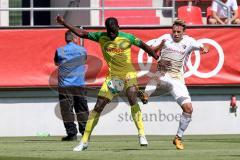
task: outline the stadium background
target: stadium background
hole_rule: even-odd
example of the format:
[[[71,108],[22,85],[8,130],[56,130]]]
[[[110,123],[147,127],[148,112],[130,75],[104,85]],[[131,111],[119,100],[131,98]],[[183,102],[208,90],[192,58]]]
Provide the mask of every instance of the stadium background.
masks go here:
[[[7,27],[1,27],[0,42],[1,40],[0,54],[1,52],[0,69],[0,105],[0,136],[34,136],[41,132],[46,132],[52,135],[64,135],[64,129],[59,112],[57,93],[54,89],[54,78],[55,68],[53,62],[53,58],[56,47],[64,44],[64,39],[63,34],[65,29],[55,26],[54,17],[59,13],[65,17],[72,24],[85,26],[85,28],[93,31],[98,30],[102,30],[101,11],[91,10],[93,11],[52,11],[36,12],[34,15],[34,27],[30,26],[30,12],[14,11],[9,12],[1,11],[1,25]],[[212,39],[220,45],[224,53],[224,63],[219,72],[211,78],[202,78],[192,75],[187,80],[192,98],[194,109],[193,120],[186,134],[240,134],[239,117],[229,111],[232,94],[238,98],[240,94],[239,83],[240,85],[239,50],[240,42],[238,41],[239,33],[239,26],[210,26],[206,25],[206,14],[207,8],[212,3],[209,1],[202,1],[192,5],[201,7],[202,11],[202,25],[194,24],[189,27],[188,33],[197,39],[201,39],[205,38]],[[105,10],[105,16],[116,16],[124,27],[121,29],[134,34],[146,41],[148,41],[170,31],[171,19],[171,11],[140,10],[138,11],[115,11]],[[142,106],[144,121],[146,128],[146,134],[151,135],[171,135],[175,134],[179,120],[180,108],[170,96],[166,95],[159,97],[152,97],[148,105]],[[130,117],[130,110],[122,95],[106,108],[100,121],[93,133],[95,135],[135,135],[136,131]],[[105,0],[104,7],[160,7],[169,5],[167,1],[147,0],[138,1],[130,0],[118,1]],[[93,0],[89,1],[59,1],[55,0],[45,1],[34,1],[36,7],[65,7],[78,4],[81,7],[101,7],[102,1]],[[212,46],[209,55],[201,56],[201,66],[198,71],[204,72],[208,72],[214,69],[218,63],[219,57],[216,47]],[[88,98],[90,108],[93,108],[96,101],[96,91],[101,83],[106,72],[106,67],[103,62],[103,66],[96,80],[89,80],[89,88],[90,92]],[[85,40],[84,44],[92,58],[99,57],[100,53],[99,49],[95,43]],[[23,0],[21,4],[13,1],[7,5],[12,7],[27,7],[31,4]],[[187,1],[176,1],[176,8],[188,5]],[[88,60],[89,69],[95,66],[94,61]],[[94,78],[95,73],[90,72],[89,78]],[[134,48],[134,53],[138,55],[138,50]],[[192,60],[193,62],[197,59],[193,54]],[[6,21],[6,13],[10,17]],[[143,57],[144,64],[147,58]],[[6,4],[2,2],[3,8]]]

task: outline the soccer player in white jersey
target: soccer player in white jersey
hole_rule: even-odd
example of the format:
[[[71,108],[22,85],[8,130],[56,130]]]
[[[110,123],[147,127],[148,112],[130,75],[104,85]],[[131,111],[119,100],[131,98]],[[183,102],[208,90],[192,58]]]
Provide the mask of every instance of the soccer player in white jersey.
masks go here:
[[[155,74],[155,77],[152,78],[146,86],[145,93],[149,96],[156,90],[156,86],[159,85],[160,89],[167,88],[166,92],[170,92],[170,94],[174,97],[176,101],[181,107],[183,111],[179,124],[179,127],[176,135],[173,141],[173,144],[176,145],[176,148],[181,150],[184,149],[182,142],[183,133],[187,128],[191,120],[193,110],[190,96],[186,86],[184,82],[183,74],[184,64],[187,61],[190,54],[193,50],[199,50],[203,53],[208,53],[208,47],[203,45],[203,44],[198,42],[190,36],[184,34],[186,28],[185,21],[178,19],[174,21],[172,28],[172,34],[165,34],[160,37],[156,39],[152,47],[153,47],[155,51],[160,51],[160,57],[158,63],[158,70]],[[172,65],[165,65],[167,60]]]

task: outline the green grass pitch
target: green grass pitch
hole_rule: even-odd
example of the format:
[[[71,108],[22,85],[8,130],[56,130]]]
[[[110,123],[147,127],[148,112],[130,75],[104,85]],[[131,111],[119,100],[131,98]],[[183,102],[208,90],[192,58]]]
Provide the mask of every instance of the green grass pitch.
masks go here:
[[[204,135],[198,136],[196,135],[192,136],[186,135],[184,140],[185,150],[176,150],[174,145],[172,145],[172,140],[173,136],[147,136],[149,143],[148,147],[139,147],[137,136],[92,136],[87,150],[82,152],[72,152],[73,147],[77,145],[79,141],[71,142],[60,142],[61,137],[11,137],[7,138],[3,137],[0,138],[0,160],[240,160],[240,135]]]

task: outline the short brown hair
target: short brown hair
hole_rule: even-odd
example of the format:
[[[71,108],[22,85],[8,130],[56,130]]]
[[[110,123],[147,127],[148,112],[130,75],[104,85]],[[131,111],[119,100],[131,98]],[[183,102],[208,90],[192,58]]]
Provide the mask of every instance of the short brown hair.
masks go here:
[[[184,20],[180,19],[176,19],[173,24],[172,26],[176,25],[184,27],[183,28],[184,31],[186,28],[186,24]]]
[[[66,42],[70,42],[73,41],[73,37],[74,39],[73,34],[70,30],[67,30],[65,33],[65,40]]]

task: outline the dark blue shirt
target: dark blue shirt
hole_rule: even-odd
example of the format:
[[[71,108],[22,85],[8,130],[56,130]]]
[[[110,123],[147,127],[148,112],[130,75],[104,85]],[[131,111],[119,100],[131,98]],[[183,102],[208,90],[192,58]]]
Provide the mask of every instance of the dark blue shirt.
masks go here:
[[[87,54],[85,48],[78,45],[72,42],[69,43],[63,47],[58,48],[55,57],[55,61],[58,65],[58,83],[59,87],[81,86],[85,85],[85,66]]]

